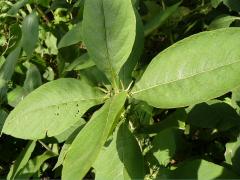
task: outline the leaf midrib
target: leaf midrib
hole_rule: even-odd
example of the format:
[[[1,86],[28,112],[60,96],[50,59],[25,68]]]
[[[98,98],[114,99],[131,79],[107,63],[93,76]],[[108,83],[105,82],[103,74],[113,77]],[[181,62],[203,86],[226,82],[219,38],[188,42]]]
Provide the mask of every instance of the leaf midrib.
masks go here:
[[[238,61],[227,64],[214,68],[204,71],[202,71],[198,73],[192,74],[194,75],[186,76],[186,77],[174,80],[164,83],[157,84],[152,86],[148,88],[143,89],[133,92],[132,91],[132,95],[145,91],[149,90],[150,89],[156,88],[160,86],[171,84],[179,81],[183,81],[194,77],[200,75],[213,71],[229,66],[233,65],[234,64],[240,63],[240,58]]]

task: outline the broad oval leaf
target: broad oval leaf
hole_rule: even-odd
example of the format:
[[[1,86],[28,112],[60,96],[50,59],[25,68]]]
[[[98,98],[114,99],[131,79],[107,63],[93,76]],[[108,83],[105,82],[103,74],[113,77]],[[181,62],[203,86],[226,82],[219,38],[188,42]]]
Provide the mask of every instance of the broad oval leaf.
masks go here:
[[[135,86],[132,91],[133,97],[148,102],[150,105],[161,108],[170,108],[181,107],[199,103],[222,95],[239,85],[240,79],[240,52],[238,47],[240,46],[240,28],[226,28],[197,34],[178,42],[165,50],[155,57],[146,70],[141,79]]]
[[[135,40],[136,28],[136,20],[131,0],[116,1],[108,0],[89,0],[85,2],[83,20],[83,29],[84,41],[88,50],[90,56],[99,68],[111,79],[116,77],[119,72],[121,68],[128,58],[132,50],[133,45]]]
[[[32,13],[25,17],[23,21],[22,28],[22,45],[23,49],[29,57],[30,56],[31,56],[34,50],[38,39],[39,29],[38,18],[36,12],[32,12]]]
[[[25,139],[41,139],[46,137],[46,136],[50,137],[55,136],[60,134],[76,123],[87,110],[91,107],[102,102],[105,96],[103,93],[87,84],[86,82],[74,79],[60,79],[46,84],[40,87],[28,95],[24,100],[19,103],[15,109],[11,112],[6,121],[3,128],[3,133],[8,134],[15,137]]]
[[[98,111],[97,111],[86,125],[80,132],[74,140],[67,153],[63,165],[63,169],[62,176],[63,180],[74,179],[82,179],[88,171],[99,154],[101,149],[108,137],[113,128],[113,124],[115,124],[118,119],[124,105],[127,95],[125,92],[123,92],[106,101],[103,107]]]
[[[143,179],[144,175],[144,162],[142,154],[139,146],[137,141],[134,136],[128,128],[126,124],[122,124],[115,133],[112,141],[110,145],[106,148],[102,149],[102,150],[94,164],[94,167],[96,171],[96,180],[103,180],[101,179],[114,180]]]

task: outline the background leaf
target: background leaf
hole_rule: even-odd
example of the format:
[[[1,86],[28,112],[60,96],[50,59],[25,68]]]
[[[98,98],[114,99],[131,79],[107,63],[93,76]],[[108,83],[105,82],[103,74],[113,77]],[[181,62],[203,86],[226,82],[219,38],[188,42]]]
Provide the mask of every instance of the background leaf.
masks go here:
[[[213,30],[221,28],[226,28],[230,26],[234,21],[239,20],[240,20],[240,17],[234,16],[225,15],[223,16],[217,17],[216,19],[212,21],[208,27],[209,30]]]
[[[15,68],[16,65],[19,57],[21,48],[18,47],[12,51],[8,56],[6,59],[6,60],[2,67],[1,65],[0,72],[0,104],[4,101],[7,91],[7,85],[8,81],[10,81],[14,72]]]
[[[37,156],[32,159],[31,158],[28,162],[20,172],[17,176],[16,179],[26,179],[31,177],[40,170],[41,167],[45,161],[58,155],[53,153],[54,152],[48,151],[47,151],[42,154]]]
[[[31,155],[36,145],[36,141],[29,141],[26,147],[25,148],[18,157],[15,163],[12,165],[10,170],[7,176],[7,179],[10,180],[14,179],[27,163],[30,158]]]
[[[159,27],[163,25],[167,21],[169,17],[175,13],[181,3],[181,2],[175,4],[170,7],[166,8],[166,10],[163,10],[155,16],[150,20],[148,21],[144,27],[144,35],[147,36],[150,34]]]
[[[22,47],[25,52],[26,52],[29,57],[31,56],[36,46],[36,44],[38,40],[39,26],[38,21],[38,17],[36,13],[37,12],[32,12],[32,13],[25,17],[22,24]]]
[[[165,176],[163,175],[167,176],[167,179],[194,179],[203,180],[222,179],[233,179],[237,178],[236,174],[226,168],[223,167],[207,161],[205,160],[195,159],[197,160],[190,160],[178,165],[178,167],[176,170],[170,171],[166,173],[162,173],[163,176]],[[164,179],[166,179],[166,177],[165,178],[163,177]]]
[[[77,24],[63,36],[58,44],[58,48],[60,49],[61,48],[75,44],[80,42],[81,40],[82,42],[82,23],[79,23]]]

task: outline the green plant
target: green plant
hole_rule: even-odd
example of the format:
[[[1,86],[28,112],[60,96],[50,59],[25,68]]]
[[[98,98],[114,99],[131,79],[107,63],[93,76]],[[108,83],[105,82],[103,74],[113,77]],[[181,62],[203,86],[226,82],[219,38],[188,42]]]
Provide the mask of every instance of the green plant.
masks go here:
[[[163,11],[150,20],[142,18],[137,9],[140,2],[128,0],[117,1],[109,0],[98,0],[74,1],[63,5],[68,9],[57,8],[54,12],[54,6],[63,7],[54,0],[51,10],[55,16],[52,24],[39,7],[49,8],[50,1],[23,1],[18,2],[12,6],[3,19],[12,18],[20,18],[18,12],[24,15],[21,26],[17,23],[8,29],[16,29],[8,34],[14,41],[9,40],[1,57],[0,70],[0,84],[1,106],[0,113],[2,134],[29,141],[8,172],[7,179],[41,177],[41,172],[45,172],[49,169],[56,171],[56,177],[60,176],[64,179],[82,179],[92,172],[93,167],[96,179],[146,179],[163,178],[167,179],[184,178],[212,179],[219,178],[231,179],[240,177],[239,170],[239,136],[240,118],[238,114],[238,88],[240,81],[240,27],[215,28],[228,26],[240,17],[228,17],[228,23],[224,25],[219,17],[208,26],[211,31],[201,32],[182,39],[160,52],[149,64],[139,62],[143,48],[144,35],[147,37],[163,25],[168,28],[175,25],[170,19],[178,9],[182,2],[178,2],[166,8],[163,4]],[[72,27],[61,39],[55,37],[59,21]],[[80,19],[73,28],[69,22],[77,6],[81,10],[75,18]],[[12,79],[16,78],[15,82],[22,82],[22,75],[25,79],[22,86],[12,85],[8,82]],[[45,164],[45,161],[57,158],[57,162]],[[221,3],[213,0],[211,7],[216,7]],[[167,32],[172,41],[174,37],[172,30]],[[13,106],[11,113],[7,113],[8,106]],[[223,139],[231,136],[236,142]],[[37,148],[39,152],[33,159],[33,153]],[[51,66],[51,59],[56,58],[55,64]],[[20,74],[20,78],[13,77],[16,72]],[[226,93],[233,91],[231,99]],[[25,11],[19,9],[26,6],[27,16]],[[44,71],[44,85],[41,75]],[[201,11],[205,10],[206,6],[201,6]],[[16,34],[20,29],[22,34]],[[5,53],[9,54],[5,60]],[[142,20],[146,21],[144,26]],[[64,12],[68,13],[61,16]]]

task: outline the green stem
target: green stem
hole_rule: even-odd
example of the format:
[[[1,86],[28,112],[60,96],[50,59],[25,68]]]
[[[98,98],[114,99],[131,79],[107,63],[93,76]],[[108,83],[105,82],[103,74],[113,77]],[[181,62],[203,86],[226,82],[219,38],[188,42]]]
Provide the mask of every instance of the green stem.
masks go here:
[[[50,147],[40,140],[37,141],[47,150],[55,154],[57,153],[54,153]]]

